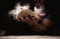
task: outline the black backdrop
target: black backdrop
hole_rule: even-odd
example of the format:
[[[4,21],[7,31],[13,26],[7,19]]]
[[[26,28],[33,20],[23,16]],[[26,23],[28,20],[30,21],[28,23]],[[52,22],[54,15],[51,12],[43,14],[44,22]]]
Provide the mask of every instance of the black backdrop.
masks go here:
[[[12,7],[14,7],[16,2],[18,1],[16,0],[1,0],[0,3],[0,28],[4,30],[6,30],[6,35],[14,34],[12,35],[16,34],[14,35],[18,34],[16,35],[22,34],[22,35],[26,34],[24,35],[28,34],[31,35],[29,34],[34,35],[32,34],[36,35],[40,34],[41,35],[60,35],[60,31],[59,20],[59,9],[58,11],[59,7],[58,5],[59,3],[60,2],[53,0],[47,0],[45,4],[46,9],[46,13],[48,13],[52,15],[54,24],[52,28],[42,33],[39,33],[35,32],[32,30],[27,26],[25,26],[27,25],[23,23],[19,23],[15,20],[13,20],[13,19],[8,17],[8,11],[12,9],[14,8]]]

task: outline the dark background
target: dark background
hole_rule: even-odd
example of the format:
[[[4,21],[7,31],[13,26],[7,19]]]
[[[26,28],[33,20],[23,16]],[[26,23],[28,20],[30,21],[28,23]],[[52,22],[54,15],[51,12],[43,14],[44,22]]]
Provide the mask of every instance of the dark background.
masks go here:
[[[60,17],[59,14],[60,11],[58,10],[59,8],[58,4],[59,6],[59,1],[57,0],[58,1],[52,0],[46,0],[45,5],[46,9],[46,13],[47,13],[51,14],[53,18],[52,17],[52,22],[53,20],[54,24],[51,29],[46,30],[48,31],[38,33],[29,28],[28,25],[25,24],[21,22],[20,23],[15,20],[14,20],[11,18],[9,18],[8,13],[8,11],[14,8],[15,4],[17,1],[18,0],[0,0],[0,29],[5,30],[6,30],[6,34],[4,35],[50,35],[59,36],[60,34],[60,30],[59,17]]]

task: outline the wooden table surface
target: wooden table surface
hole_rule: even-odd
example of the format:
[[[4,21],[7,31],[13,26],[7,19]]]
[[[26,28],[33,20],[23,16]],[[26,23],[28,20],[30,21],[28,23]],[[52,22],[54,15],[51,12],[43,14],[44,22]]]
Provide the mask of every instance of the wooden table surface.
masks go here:
[[[60,39],[60,36],[0,36],[0,39]]]

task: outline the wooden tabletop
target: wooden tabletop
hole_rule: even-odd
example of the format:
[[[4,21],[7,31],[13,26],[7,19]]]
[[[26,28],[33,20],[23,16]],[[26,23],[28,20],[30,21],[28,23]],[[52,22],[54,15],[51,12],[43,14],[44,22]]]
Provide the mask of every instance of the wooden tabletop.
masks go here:
[[[60,39],[60,36],[0,36],[0,39]]]

